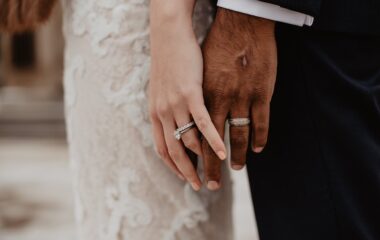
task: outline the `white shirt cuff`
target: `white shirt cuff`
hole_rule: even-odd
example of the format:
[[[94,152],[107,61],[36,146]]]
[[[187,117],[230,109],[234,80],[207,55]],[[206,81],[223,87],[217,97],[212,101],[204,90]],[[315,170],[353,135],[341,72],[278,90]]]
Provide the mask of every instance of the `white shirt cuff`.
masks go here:
[[[312,16],[302,13],[284,8],[277,5],[256,0],[218,0],[218,6],[224,8],[243,13],[247,14],[276,21],[290,24],[300,26],[306,25],[310,27],[313,23],[314,19]]]

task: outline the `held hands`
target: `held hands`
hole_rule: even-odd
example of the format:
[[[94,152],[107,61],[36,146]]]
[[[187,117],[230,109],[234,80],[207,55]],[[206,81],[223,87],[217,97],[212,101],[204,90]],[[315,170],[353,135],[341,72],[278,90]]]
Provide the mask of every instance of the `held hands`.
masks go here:
[[[186,153],[185,148],[189,149],[204,159],[204,169],[207,186],[211,191],[220,188],[221,163],[226,157],[226,149],[223,142],[224,126],[227,118],[251,118],[251,126],[231,127],[232,168],[240,169],[244,166],[250,132],[252,128],[252,148],[259,153],[265,145],[268,132],[269,114],[269,105],[274,86],[276,73],[276,47],[274,35],[274,22],[253,17],[222,9],[218,10],[216,20],[206,41],[202,58],[202,52],[197,42],[192,28],[191,17],[194,4],[194,0],[179,1],[175,0],[151,0],[151,53],[152,59],[151,78],[149,87],[150,113],[157,152],[169,168],[180,178],[189,182],[195,191],[201,188],[201,182],[194,166]],[[197,128],[192,128],[181,135],[181,139],[177,141],[173,131],[193,121]],[[202,143],[199,135],[203,135]]]
[[[204,63],[204,77],[203,88],[206,105],[213,122],[219,133],[223,138],[226,119],[243,118],[250,118],[252,123],[244,126],[230,126],[231,164],[233,169],[239,170],[245,166],[247,151],[250,145],[254,152],[260,153],[266,144],[268,135],[270,104],[275,84],[277,64],[277,54],[274,30],[275,25],[273,21],[258,18],[224,9],[219,8],[215,22],[206,40],[203,51]],[[221,163],[213,151],[206,139],[202,141],[205,176],[209,189],[215,190],[220,187],[220,170]],[[251,143],[248,142],[251,137]]]
[[[157,152],[169,168],[180,178],[189,182],[195,191],[201,188],[201,182],[194,166],[186,153],[185,148],[189,149],[198,155],[202,155],[202,152],[198,129],[210,144],[210,148],[219,154],[220,158],[225,158],[226,150],[223,142],[212,122],[204,103],[202,90],[203,64],[202,54],[193,32],[191,18],[193,6],[192,0],[181,1],[175,0],[152,0],[151,5],[151,53],[152,59],[151,78],[149,87],[150,103],[150,115],[153,127],[153,131]],[[198,128],[193,128],[182,135],[180,140],[175,139],[174,132],[177,128],[185,125],[194,120]]]

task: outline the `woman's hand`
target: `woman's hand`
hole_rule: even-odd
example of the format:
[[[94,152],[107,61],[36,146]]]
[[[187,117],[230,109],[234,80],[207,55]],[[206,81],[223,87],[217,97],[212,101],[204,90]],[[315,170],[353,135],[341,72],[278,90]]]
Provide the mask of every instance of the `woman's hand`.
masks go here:
[[[202,155],[201,145],[197,128],[192,129],[182,135],[182,141],[175,138],[174,131],[178,128],[194,120],[198,128],[213,149],[222,160],[226,157],[226,151],[224,143],[213,124],[204,103],[202,90],[203,68],[203,63],[201,50],[196,40],[192,27],[192,13],[194,5],[194,0],[151,0],[151,48],[152,64],[149,90],[150,98],[150,115],[153,126],[154,135],[157,152],[170,169],[174,171],[180,178],[185,179],[191,184],[194,190],[200,190],[201,182],[191,161],[185,151],[185,147],[189,149],[198,155]]]

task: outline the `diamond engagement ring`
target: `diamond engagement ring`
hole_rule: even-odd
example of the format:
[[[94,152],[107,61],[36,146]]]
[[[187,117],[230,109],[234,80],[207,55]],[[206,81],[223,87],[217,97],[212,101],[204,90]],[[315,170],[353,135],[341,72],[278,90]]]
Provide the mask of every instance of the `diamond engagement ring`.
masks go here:
[[[249,125],[251,121],[250,120],[249,118],[230,118],[232,119],[228,119],[228,123],[232,126],[241,127],[241,126],[245,126]]]
[[[181,138],[182,134],[186,133],[186,132],[195,127],[195,122],[193,121],[191,122],[190,122],[185,125],[178,128],[174,131],[174,136],[177,140],[181,140]]]

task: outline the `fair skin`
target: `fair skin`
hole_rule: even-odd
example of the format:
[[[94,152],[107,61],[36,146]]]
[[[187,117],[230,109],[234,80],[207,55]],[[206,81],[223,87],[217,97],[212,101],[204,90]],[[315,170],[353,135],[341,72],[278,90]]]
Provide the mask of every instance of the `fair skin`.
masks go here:
[[[252,126],[240,127],[231,127],[231,140],[232,168],[238,170],[244,166],[250,132],[252,128],[252,147],[255,152],[261,152],[265,145],[268,133],[269,111],[269,104],[273,92],[276,69],[276,48],[273,22],[222,9],[218,10],[215,22],[203,48],[203,55],[200,47],[196,41],[192,26],[191,20],[194,4],[194,0],[151,0],[151,48],[152,62],[151,77],[149,89],[150,99],[150,114],[152,122],[156,146],[158,153],[168,167],[182,179],[186,179],[196,191],[200,189],[201,182],[195,168],[185,150],[189,149],[204,159],[205,179],[209,190],[217,190],[221,185],[220,172],[221,160],[226,158],[226,149],[223,142],[224,124],[228,117],[251,117]],[[183,141],[177,141],[172,134],[176,128],[184,125],[192,120],[195,121],[200,132],[195,128],[181,136]],[[199,132],[203,136],[202,141],[199,137]]]
[[[269,122],[269,106],[275,83],[277,61],[274,22],[242,14],[219,8],[215,21],[202,51],[195,38],[191,21],[195,0],[151,0],[151,34],[152,60],[151,79],[149,88],[150,96],[150,115],[153,127],[156,148],[160,156],[170,169],[180,178],[189,182],[195,190],[199,190],[202,184],[193,164],[185,150],[189,149],[204,159],[205,179],[210,190],[217,190],[221,185],[220,172],[221,160],[226,159],[226,149],[223,142],[224,124],[227,118],[251,117],[252,126],[240,127],[231,127],[231,161],[233,169],[240,170],[245,164],[250,134],[252,141],[252,150],[258,153],[262,151],[267,141]],[[57,0],[28,0],[20,1],[0,0],[0,31],[16,32],[31,29],[47,19]],[[195,128],[184,134],[181,141],[177,141],[173,135],[175,129],[191,121],[195,121],[199,131]],[[201,133],[204,139],[198,138]]]
[[[150,102],[150,116],[152,121],[155,141],[157,152],[166,164],[179,178],[187,180],[195,190],[199,190],[202,184],[189,157],[185,151],[186,147],[198,155],[203,155],[198,130],[194,128],[182,136],[182,141],[175,140],[173,133],[176,128],[194,120],[200,132],[209,143],[214,152],[222,159],[226,159],[226,149],[223,141],[212,122],[205,105],[203,98],[202,84],[203,80],[203,62],[201,50],[193,31],[191,18],[195,1],[191,0],[180,1],[176,0],[152,0],[151,5],[151,54],[152,58],[151,79],[149,88]]]

